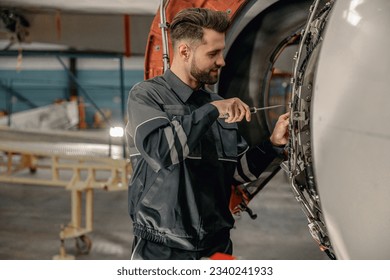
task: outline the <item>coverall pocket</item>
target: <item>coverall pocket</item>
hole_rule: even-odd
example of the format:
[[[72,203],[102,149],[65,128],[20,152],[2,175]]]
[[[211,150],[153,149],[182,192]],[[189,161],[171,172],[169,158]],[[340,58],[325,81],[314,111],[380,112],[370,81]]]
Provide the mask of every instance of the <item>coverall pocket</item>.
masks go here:
[[[175,116],[181,116],[190,114],[190,110],[189,106],[183,105],[163,105],[163,106],[165,113],[167,113],[170,119],[171,119]]]
[[[221,143],[222,151],[223,156],[228,158],[229,159],[236,159],[237,157],[237,146],[238,128],[236,123],[227,123],[223,120],[221,119],[217,119],[218,125],[218,129]]]

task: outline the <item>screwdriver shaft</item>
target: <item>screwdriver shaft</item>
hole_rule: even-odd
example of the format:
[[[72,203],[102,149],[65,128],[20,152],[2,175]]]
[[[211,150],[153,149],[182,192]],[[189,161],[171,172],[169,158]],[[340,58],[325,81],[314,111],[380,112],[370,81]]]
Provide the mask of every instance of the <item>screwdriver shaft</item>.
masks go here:
[[[253,114],[258,112],[259,111],[271,109],[281,107],[285,105],[272,105],[274,106],[260,107],[262,108],[252,107],[250,108],[250,112]]]

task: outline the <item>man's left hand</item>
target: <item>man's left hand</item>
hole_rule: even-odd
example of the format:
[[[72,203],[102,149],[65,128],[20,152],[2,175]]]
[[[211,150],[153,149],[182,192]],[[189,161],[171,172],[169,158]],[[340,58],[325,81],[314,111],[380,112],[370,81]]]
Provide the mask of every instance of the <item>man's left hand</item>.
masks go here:
[[[289,117],[290,113],[288,112],[279,117],[274,129],[270,137],[270,139],[271,143],[275,146],[282,146],[287,144],[288,143],[289,133],[288,127],[289,123]]]

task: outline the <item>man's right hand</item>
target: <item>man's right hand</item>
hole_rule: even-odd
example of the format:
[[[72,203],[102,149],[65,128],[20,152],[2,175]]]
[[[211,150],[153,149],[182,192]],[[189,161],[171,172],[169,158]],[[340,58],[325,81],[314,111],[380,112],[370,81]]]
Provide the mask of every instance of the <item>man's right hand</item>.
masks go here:
[[[236,98],[232,98],[221,100],[217,100],[210,103],[215,106],[218,109],[220,118],[225,118],[225,122],[230,123],[238,122],[242,121],[244,117],[245,117],[248,122],[251,120],[251,115],[249,106],[238,98],[234,97]]]

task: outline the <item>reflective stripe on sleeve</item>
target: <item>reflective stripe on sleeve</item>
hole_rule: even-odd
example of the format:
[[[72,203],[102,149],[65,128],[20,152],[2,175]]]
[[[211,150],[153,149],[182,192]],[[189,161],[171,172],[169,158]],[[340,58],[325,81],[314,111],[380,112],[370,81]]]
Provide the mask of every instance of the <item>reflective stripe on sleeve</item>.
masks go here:
[[[187,137],[181,125],[177,120],[174,120],[171,122],[173,126],[175,131],[175,135],[174,134],[172,130],[172,127],[169,126],[164,129],[164,133],[166,137],[168,144],[172,164],[176,164],[180,162],[180,158],[177,150],[175,146],[175,137],[176,136],[180,143],[180,145],[182,149],[182,159],[184,159],[188,156],[189,152],[189,148],[187,144]]]
[[[168,146],[170,153],[171,160],[172,164],[176,164],[179,163],[179,159],[177,151],[175,145],[174,134],[173,136],[172,128],[169,126],[164,129],[164,133],[167,140]]]
[[[253,175],[249,169],[248,165],[247,158],[246,154],[245,154],[241,157],[240,162],[244,175],[252,181],[257,179],[257,178],[254,174]]]
[[[176,133],[182,147],[183,151],[183,158],[186,158],[189,154],[189,148],[187,144],[187,136],[185,133],[183,128],[179,122],[175,120],[173,120],[172,123],[174,125]]]
[[[239,174],[237,168],[236,169],[234,173],[234,179],[239,182],[241,183],[245,183],[245,181]]]

